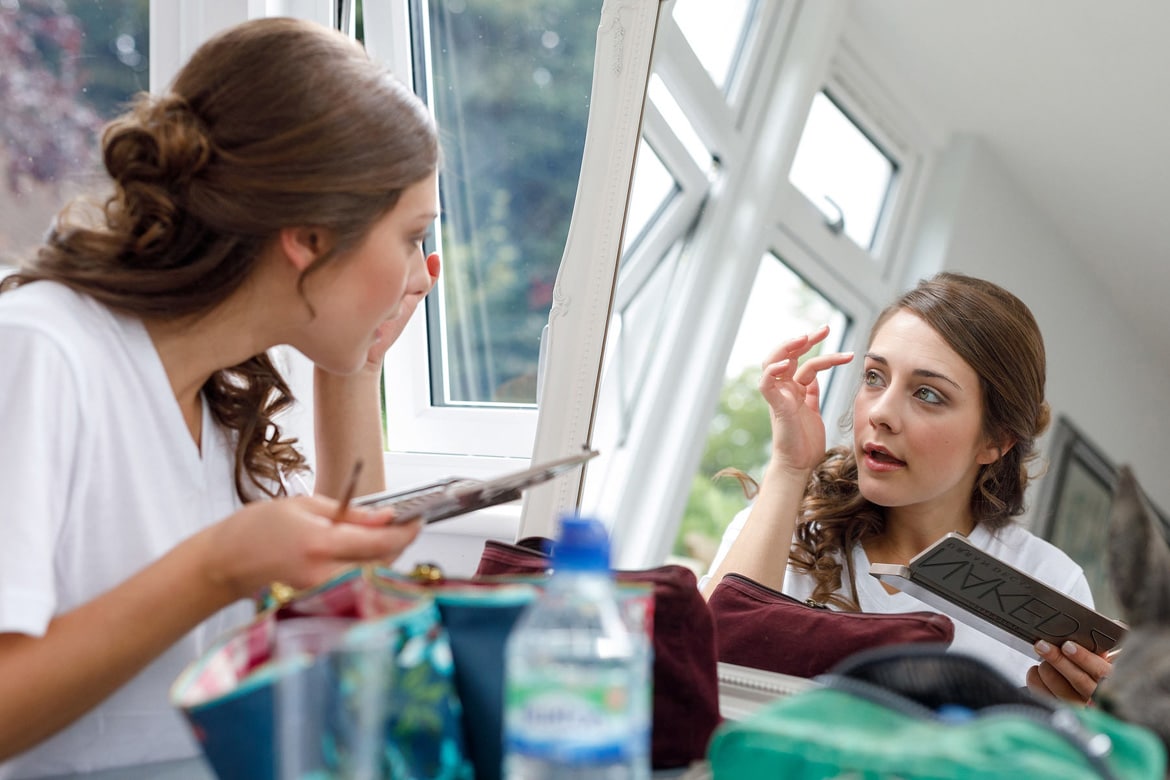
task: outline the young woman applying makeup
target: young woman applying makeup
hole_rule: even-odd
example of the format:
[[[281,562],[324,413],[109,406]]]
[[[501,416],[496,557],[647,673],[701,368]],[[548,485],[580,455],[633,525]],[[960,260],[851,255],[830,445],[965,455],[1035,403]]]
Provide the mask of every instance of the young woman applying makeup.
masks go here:
[[[274,18],[243,23],[203,44],[163,94],[143,96],[104,133],[102,149],[112,193],[93,215],[62,211],[36,255],[2,285],[0,310],[0,778],[39,777],[194,756],[198,749],[166,693],[179,671],[220,634],[250,618],[248,598],[273,580],[307,588],[354,564],[393,560],[417,535],[417,525],[389,526],[390,512],[341,511],[338,501],[359,458],[365,463],[357,493],[383,488],[379,385],[382,357],[438,274],[438,257],[424,257],[422,243],[437,215],[438,142],[430,114],[412,92],[344,35],[308,22]],[[306,460],[276,422],[292,395],[267,351],[288,344],[313,361],[317,459],[315,495],[288,496],[284,478],[304,469]]]
[[[818,372],[854,361],[852,353],[817,355],[798,362],[828,335],[827,327],[783,344],[765,363],[759,389],[771,408],[773,450],[753,505],[734,519],[701,586],[708,597],[724,574],[735,571],[802,600],[811,599],[841,609],[868,612],[903,612],[930,608],[911,596],[891,590],[867,574],[870,563],[904,563],[950,531],[966,535],[975,545],[1090,606],[1093,598],[1081,568],[1061,551],[1013,521],[1021,512],[1036,440],[1048,425],[1050,412],[1044,396],[1046,366],[1043,340],[1031,312],[1019,299],[998,285],[960,274],[942,272],[909,291],[879,315],[860,365],[861,379],[852,411],[852,446],[825,451],[825,427],[819,413]],[[1059,648],[1038,642],[1035,658],[1020,653],[957,621],[952,649],[976,655],[1028,688],[1074,702],[1086,702],[1111,666],[1105,658],[1069,641]]]

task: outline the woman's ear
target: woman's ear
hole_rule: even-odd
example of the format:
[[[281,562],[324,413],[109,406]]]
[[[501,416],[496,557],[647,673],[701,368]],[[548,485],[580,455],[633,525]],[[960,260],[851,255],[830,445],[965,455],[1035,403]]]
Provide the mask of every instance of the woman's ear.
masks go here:
[[[327,251],[327,244],[324,229],[317,227],[287,227],[280,230],[277,242],[283,256],[300,272],[304,272],[313,262]]]
[[[996,462],[1009,452],[1014,446],[1016,442],[1014,439],[1008,438],[998,443],[988,440],[984,448],[977,454],[976,461],[981,465],[985,465]]]

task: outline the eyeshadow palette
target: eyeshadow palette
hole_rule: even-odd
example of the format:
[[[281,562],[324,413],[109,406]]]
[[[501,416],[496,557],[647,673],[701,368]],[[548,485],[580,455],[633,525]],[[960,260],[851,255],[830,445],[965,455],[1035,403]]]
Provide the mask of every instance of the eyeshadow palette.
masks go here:
[[[873,563],[869,573],[885,583],[911,595],[955,619],[970,625],[1024,653],[1035,656],[1033,644],[1041,638],[1056,646],[1070,639],[1096,653],[1112,650],[1121,640],[1127,629],[1123,623],[1109,618],[976,547],[960,534],[949,533],[910,560],[908,565]]]

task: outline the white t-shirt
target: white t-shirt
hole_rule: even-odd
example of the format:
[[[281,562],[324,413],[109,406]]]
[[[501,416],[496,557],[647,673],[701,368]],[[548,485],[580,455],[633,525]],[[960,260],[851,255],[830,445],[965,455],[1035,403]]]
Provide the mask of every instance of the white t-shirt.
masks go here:
[[[112,311],[93,300],[52,282],[35,282],[0,295],[0,631],[42,636],[51,618],[75,608],[128,578],[185,539],[240,507],[234,488],[234,460],[230,441],[203,406],[202,452],[190,435],[160,359],[141,321]],[[203,623],[90,713],[40,745],[0,766],[0,779],[33,777],[192,756],[199,752],[187,725],[168,702],[168,688],[185,665],[204,651],[216,637],[250,618],[251,606],[242,601]],[[118,636],[100,635],[93,642],[118,642]]]
[[[1084,604],[1093,606],[1093,598],[1082,568],[1060,549],[1016,524],[1011,524],[994,534],[977,525],[968,538],[972,544]],[[1024,654],[958,620],[953,620],[955,631],[950,650],[975,656],[996,668],[1019,686],[1025,685],[1027,670],[1040,662],[1037,656]],[[940,611],[905,593],[888,593],[876,578],[868,575],[869,560],[860,544],[853,552],[860,610],[871,613],[901,613],[915,611]],[[738,513],[726,531],[708,574],[700,579],[700,587],[704,587],[731,547],[747,520],[750,508]],[[796,571],[789,566],[781,591],[803,601],[811,596],[816,583],[810,574]],[[851,595],[847,583],[841,592]]]

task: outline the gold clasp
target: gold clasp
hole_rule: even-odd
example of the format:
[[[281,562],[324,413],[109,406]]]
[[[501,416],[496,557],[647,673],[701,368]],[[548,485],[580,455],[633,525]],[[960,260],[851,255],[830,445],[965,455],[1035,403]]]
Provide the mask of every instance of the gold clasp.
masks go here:
[[[411,571],[409,575],[410,579],[421,582],[436,582],[444,579],[444,575],[440,566],[434,563],[418,563]]]

